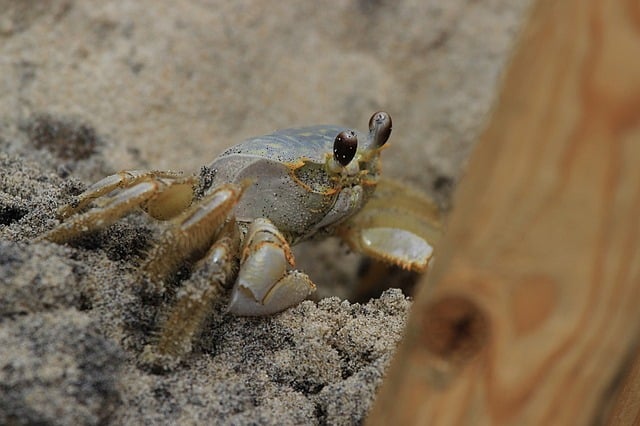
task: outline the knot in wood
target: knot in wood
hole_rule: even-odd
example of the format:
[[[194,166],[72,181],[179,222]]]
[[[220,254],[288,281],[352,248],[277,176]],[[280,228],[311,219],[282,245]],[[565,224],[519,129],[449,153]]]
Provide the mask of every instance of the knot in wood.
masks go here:
[[[475,356],[485,344],[488,336],[489,322],[486,314],[474,302],[463,296],[457,295],[446,295],[428,305],[424,310],[423,323],[423,343],[426,349],[434,355],[444,360],[458,363],[466,361]]]

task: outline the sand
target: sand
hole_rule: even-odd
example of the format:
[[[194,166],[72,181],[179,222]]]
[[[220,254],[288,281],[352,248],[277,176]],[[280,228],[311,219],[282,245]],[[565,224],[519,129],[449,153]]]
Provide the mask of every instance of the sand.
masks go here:
[[[117,170],[134,168],[173,169],[195,174],[221,150],[248,137],[291,126],[332,123],[364,128],[373,110],[386,109],[394,118],[394,132],[383,159],[385,174],[422,188],[445,208],[451,207],[451,193],[490,109],[499,77],[529,1],[368,1],[336,2],[329,7],[268,1],[42,1],[0,0],[0,424],[361,424],[366,415],[404,328],[411,302],[399,289],[391,289],[369,302],[353,303],[342,299],[357,280],[361,259],[333,240],[296,249],[298,263],[320,286],[318,298],[271,317],[248,319],[227,315],[224,298],[217,301],[192,353],[172,371],[157,371],[139,363],[143,346],[153,340],[165,302],[142,296],[135,271],[163,227],[141,214],[131,214],[113,226],[71,245],[56,245],[36,238],[57,224],[55,209],[94,181]]]

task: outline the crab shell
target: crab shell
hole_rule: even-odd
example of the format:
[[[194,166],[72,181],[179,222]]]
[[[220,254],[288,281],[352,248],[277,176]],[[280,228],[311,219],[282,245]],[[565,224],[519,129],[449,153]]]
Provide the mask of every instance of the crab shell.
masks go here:
[[[342,132],[351,130],[341,126],[322,125],[282,130],[267,135],[249,139],[228,149],[208,166],[215,171],[213,188],[225,183],[252,182],[237,205],[235,216],[239,224],[248,224],[258,218],[268,218],[292,243],[309,238],[319,233],[331,233],[331,226],[340,223],[361,209],[374,190],[378,179],[380,147],[375,145],[373,130],[369,134],[353,131],[358,141],[358,148],[353,159],[345,166],[338,163],[332,153],[336,136]]]

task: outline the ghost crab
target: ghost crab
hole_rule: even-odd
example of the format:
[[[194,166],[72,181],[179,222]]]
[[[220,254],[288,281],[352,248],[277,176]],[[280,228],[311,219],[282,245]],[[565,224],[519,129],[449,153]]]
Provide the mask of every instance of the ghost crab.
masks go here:
[[[432,252],[431,245],[439,234],[438,210],[421,194],[407,190],[401,184],[380,180],[380,154],[389,138],[392,127],[391,117],[386,112],[376,112],[370,119],[368,133],[327,125],[281,130],[269,135],[249,139],[225,151],[207,167],[214,173],[209,186],[203,184],[203,178],[165,171],[123,171],[100,180],[58,211],[63,222],[42,237],[56,243],[65,243],[83,234],[111,224],[139,206],[153,218],[171,221],[161,239],[150,252],[139,270],[142,283],[161,292],[165,282],[185,263],[195,264],[191,275],[176,294],[176,302],[168,313],[154,350],[159,355],[178,358],[191,351],[191,341],[204,321],[211,303],[222,291],[223,287],[233,285],[228,310],[236,315],[270,315],[297,304],[313,293],[316,287],[306,274],[296,270],[290,246],[307,239],[335,235],[341,236],[353,248],[373,257],[417,271],[424,271]]]

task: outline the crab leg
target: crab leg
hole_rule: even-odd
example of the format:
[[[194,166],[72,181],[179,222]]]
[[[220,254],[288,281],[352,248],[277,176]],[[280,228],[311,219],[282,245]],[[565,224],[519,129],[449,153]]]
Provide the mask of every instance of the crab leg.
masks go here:
[[[64,218],[70,218],[41,237],[56,243],[63,243],[74,239],[85,233],[103,228],[112,224],[137,207],[142,207],[149,214],[158,219],[167,219],[186,209],[189,205],[193,197],[193,187],[196,181],[196,177],[190,177],[174,179],[177,175],[171,172],[149,172],[129,171],[116,174],[101,180],[79,195],[75,202],[66,205],[59,209],[59,215]],[[77,214],[94,199],[97,206],[83,213]],[[120,188],[123,190],[103,199],[95,199]]]
[[[240,270],[239,274],[233,289],[228,311],[235,314],[248,316],[261,315],[267,315],[278,312],[302,302],[308,295],[314,292],[316,287],[307,275],[301,272],[289,269],[294,266],[294,259],[288,243],[279,231],[267,218],[257,218],[250,226],[243,249]]]
[[[82,193],[76,197],[73,202],[62,207],[58,211],[58,215],[61,219],[65,219],[77,213],[89,205],[92,201],[117,189],[123,189],[132,187],[141,182],[163,179],[175,180],[181,177],[180,173],[168,171],[152,171],[130,170],[128,171],[122,171],[104,178],[93,184]]]
[[[100,229],[112,224],[132,210],[151,198],[159,190],[156,182],[150,181],[139,183],[123,191],[110,199],[100,207],[94,208],[82,214],[77,215],[43,235],[43,239],[58,243],[64,243],[74,239],[87,232]]]
[[[220,187],[210,193],[199,202],[176,218],[172,220],[173,224],[163,235],[161,239],[149,254],[147,260],[141,267],[142,275],[149,279],[153,285],[161,287],[164,280],[176,273],[182,264],[192,262],[201,258],[213,244],[223,228],[233,208],[238,201],[245,187],[233,184],[228,184]]]
[[[145,350],[143,361],[154,364],[168,366],[172,361],[179,360],[192,351],[192,340],[200,331],[210,311],[211,304],[222,294],[223,287],[229,280],[236,268],[235,256],[237,252],[238,239],[236,235],[223,237],[212,246],[205,257],[199,261],[193,273],[177,293],[177,300],[165,319],[156,344]],[[234,223],[230,222],[231,226],[236,227]]]

